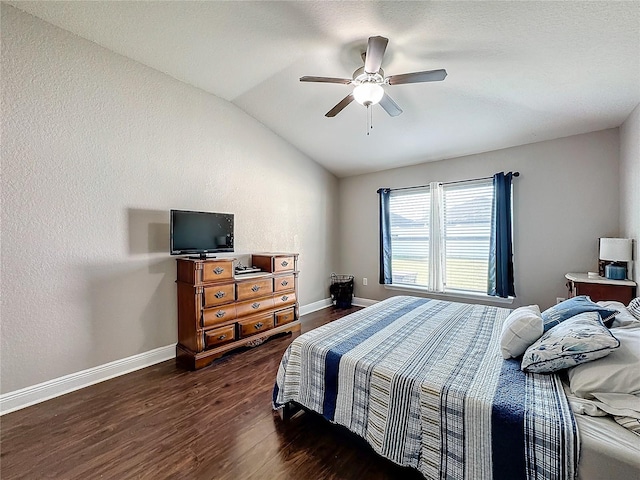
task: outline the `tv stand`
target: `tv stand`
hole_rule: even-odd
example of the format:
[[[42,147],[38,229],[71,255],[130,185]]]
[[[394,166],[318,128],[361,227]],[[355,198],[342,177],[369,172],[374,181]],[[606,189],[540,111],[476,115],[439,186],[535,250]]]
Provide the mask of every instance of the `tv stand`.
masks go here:
[[[301,325],[299,320],[297,254],[291,253],[252,254],[251,264],[262,271],[248,275],[234,275],[233,258],[177,258],[177,269],[178,343],[176,347],[176,360],[178,364],[192,370],[204,367],[231,350],[247,346],[257,346],[271,336],[282,333],[300,331]]]
[[[201,253],[201,254],[187,257],[190,259],[197,259],[202,260],[213,259],[217,258],[216,256],[204,254],[205,253]]]

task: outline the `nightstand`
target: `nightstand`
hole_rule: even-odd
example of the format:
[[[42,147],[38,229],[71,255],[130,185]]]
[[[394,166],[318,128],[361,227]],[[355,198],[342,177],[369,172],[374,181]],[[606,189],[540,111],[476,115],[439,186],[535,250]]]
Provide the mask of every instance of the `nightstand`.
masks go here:
[[[568,273],[564,276],[567,280],[568,296],[570,298],[579,295],[586,295],[590,297],[593,302],[608,300],[616,300],[626,305],[636,296],[636,282],[628,280],[613,280],[598,276],[596,277],[591,277],[586,273]]]

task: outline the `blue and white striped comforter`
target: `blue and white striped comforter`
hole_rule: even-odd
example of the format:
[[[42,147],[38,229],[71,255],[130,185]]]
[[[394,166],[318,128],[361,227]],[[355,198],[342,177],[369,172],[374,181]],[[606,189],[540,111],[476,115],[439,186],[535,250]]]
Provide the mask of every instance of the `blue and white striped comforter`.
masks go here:
[[[274,390],[274,409],[292,401],[321,414],[329,420],[342,425],[367,440],[377,453],[401,465],[415,467],[428,478],[481,479],[574,479],[579,449],[576,426],[559,378],[554,375],[524,374],[517,360],[503,360],[498,346],[502,325],[510,310],[500,308],[400,296],[391,298],[307,333],[294,340],[281,361]]]

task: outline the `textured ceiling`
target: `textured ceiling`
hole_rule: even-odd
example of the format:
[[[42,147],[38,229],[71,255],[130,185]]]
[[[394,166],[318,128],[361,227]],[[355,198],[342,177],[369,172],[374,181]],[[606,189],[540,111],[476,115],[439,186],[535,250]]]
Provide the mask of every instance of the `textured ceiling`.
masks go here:
[[[619,126],[640,101],[640,1],[486,2],[328,2],[205,2],[47,2],[7,2],[51,23],[218,96],[229,100],[339,177],[482,152]],[[353,88],[337,84],[299,83],[302,75],[349,77],[362,63],[360,55],[371,35],[382,35],[391,39],[382,66],[387,75],[443,68],[449,73],[444,82],[388,86],[387,91],[405,112],[392,119],[378,106],[373,107],[373,129],[367,137],[366,109],[354,102],[333,119],[323,115]]]

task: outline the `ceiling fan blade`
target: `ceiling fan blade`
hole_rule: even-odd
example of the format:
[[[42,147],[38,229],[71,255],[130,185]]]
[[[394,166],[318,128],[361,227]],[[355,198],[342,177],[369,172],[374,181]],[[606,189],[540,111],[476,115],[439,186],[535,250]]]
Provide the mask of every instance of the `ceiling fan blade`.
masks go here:
[[[379,103],[382,108],[391,116],[394,117],[399,115],[404,112],[386,92]]]
[[[369,37],[365,60],[365,65],[364,69],[366,73],[374,74],[378,72],[381,66],[383,58],[388,42],[387,38],[379,36]]]
[[[309,82],[332,83],[345,84],[349,84],[353,81],[350,79],[337,78],[329,77],[307,76],[300,77],[300,82]]]
[[[412,83],[416,83],[436,81],[443,81],[447,75],[446,70],[442,69],[437,70],[427,71],[395,75],[387,77],[388,85],[394,85]]]
[[[327,117],[334,117],[339,113],[348,105],[354,100],[353,94],[350,93],[336,105],[328,112],[324,115]]]

